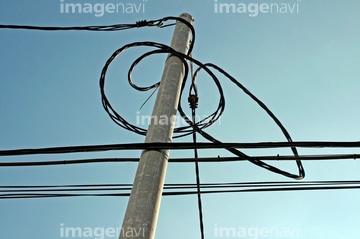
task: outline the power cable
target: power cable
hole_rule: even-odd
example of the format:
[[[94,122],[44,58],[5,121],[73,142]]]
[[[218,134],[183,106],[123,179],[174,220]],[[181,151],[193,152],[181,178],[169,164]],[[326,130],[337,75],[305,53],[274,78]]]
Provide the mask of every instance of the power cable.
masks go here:
[[[24,186],[0,186],[0,193],[30,193],[59,192],[65,192],[98,191],[130,191],[132,188],[132,184],[94,184],[90,185],[61,185],[35,186],[37,185],[31,186],[32,185]],[[324,186],[343,185],[347,185],[360,184],[360,182],[356,181],[347,181],[331,182],[322,181],[320,182],[306,182],[297,184],[293,184],[286,182],[260,183],[262,182],[238,183],[230,183],[196,184],[164,184],[164,190],[172,190],[195,189],[199,193],[198,188],[207,189],[205,190],[214,189],[239,188],[270,187],[280,187],[291,186],[295,187],[304,186]]]
[[[0,186],[0,199],[40,198],[59,197],[90,197],[129,196],[131,192],[124,192],[120,193],[117,191],[130,191],[131,187],[131,184],[95,184],[91,185],[70,185],[26,186]],[[244,192],[274,192],[295,191],[318,190],[329,190],[360,189],[360,181],[356,180],[350,181],[313,181],[300,183],[290,182],[259,182],[237,183],[228,183],[200,184],[201,188],[206,189],[199,192],[202,194],[237,193]],[[197,190],[197,184],[166,184],[164,188],[163,196],[168,196],[191,195],[200,194]],[[111,193],[99,193],[101,191],[115,191]],[[185,191],[182,189],[190,189],[192,188],[196,190]],[[63,193],[65,192],[75,192],[73,193]],[[99,191],[96,193],[90,191]],[[183,190],[181,191],[173,191],[175,190]],[[80,193],[83,191],[88,191],[86,192]]]
[[[360,180],[320,180],[316,181],[303,181],[299,182],[295,181],[266,181],[244,182],[233,182],[211,183],[201,183],[200,187],[204,189],[213,188],[243,187],[266,187],[270,186],[272,187],[295,186],[322,186],[329,185],[327,186],[338,185],[347,185],[360,184]],[[29,189],[29,188],[42,190],[40,188],[88,188],[91,190],[102,188],[112,188],[117,189],[122,187],[126,187],[131,188],[132,184],[128,183],[124,184],[114,183],[103,184],[96,183],[98,184],[75,184],[53,185],[0,185],[0,189]],[[197,189],[197,183],[175,183],[171,184],[167,183],[163,185],[165,189],[181,189],[188,188]]]
[[[0,162],[0,167],[18,167],[41,166],[71,165],[78,164],[101,163],[109,163],[132,162],[139,162],[139,158],[89,158],[87,159],[66,159],[62,160],[42,161],[27,161],[5,162]],[[332,155],[302,155],[298,157],[277,155],[278,156],[251,156],[264,161],[294,161],[295,159],[299,159],[303,161],[335,160],[355,160],[360,158],[360,154],[336,154]],[[171,163],[182,163],[205,162],[213,162],[217,163],[224,162],[234,162],[243,161],[247,160],[237,157],[222,157],[218,156],[218,157],[187,158],[170,158],[169,161]]]
[[[219,142],[211,143],[201,142],[193,143],[183,142],[161,143],[139,143],[117,144],[94,145],[80,146],[66,146],[58,147],[36,148],[20,149],[0,150],[0,157],[5,156],[33,155],[40,154],[64,154],[73,153],[96,152],[109,151],[132,150],[159,150],[163,149],[178,150],[201,149],[219,149],[230,148],[253,149],[287,148],[290,147],[315,148],[360,148],[360,142],[356,141],[352,142],[312,141],[300,141],[298,142],[265,142],[249,143]],[[352,155],[357,157],[357,153]]]

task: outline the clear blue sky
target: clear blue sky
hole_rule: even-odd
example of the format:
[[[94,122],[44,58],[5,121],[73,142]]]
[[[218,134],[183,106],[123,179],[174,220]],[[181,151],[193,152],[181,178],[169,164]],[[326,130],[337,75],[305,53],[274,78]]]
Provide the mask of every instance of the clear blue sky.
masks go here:
[[[55,26],[108,25],[161,18],[187,12],[194,17],[197,37],[192,56],[202,61],[214,63],[222,67],[242,83],[265,103],[283,123],[295,141],[358,141],[360,133],[360,93],[360,0],[315,0],[275,0],[269,1],[247,0],[218,0],[216,4],[241,2],[247,5],[265,3],[286,4],[288,13],[264,12],[230,13],[215,13],[215,1],[105,0],[90,0],[90,4],[105,3],[143,4],[139,13],[105,13],[101,16],[89,13],[61,13],[61,0],[40,0],[36,1],[14,0],[0,2],[0,24]],[[143,142],[144,138],[124,130],[113,123],[102,108],[98,83],[101,70],[109,56],[123,45],[136,41],[154,41],[170,44],[173,28],[136,29],[118,32],[52,32],[0,29],[0,149],[35,148],[61,146]],[[283,237],[276,235],[261,238],[333,239],[343,238],[354,239],[360,234],[359,207],[360,191],[355,190],[237,193],[202,196],[206,239],[220,238],[218,228],[273,228],[295,230],[296,234]],[[73,198],[0,200],[0,237],[10,239],[30,238],[45,239],[61,238],[61,225],[72,227],[119,227],[122,222],[128,199],[124,197],[110,197],[102,198],[83,197]],[[0,168],[0,185],[45,185],[119,183],[132,183],[137,163],[101,164],[64,166]],[[280,131],[260,108],[231,83],[222,79],[227,104],[221,122],[206,131],[223,142],[235,142],[285,141]],[[200,238],[196,196],[163,197],[156,235],[158,239]],[[107,91],[114,106],[130,121],[135,122],[138,112],[145,115],[152,111],[153,98],[140,110],[150,93],[139,93],[129,88],[126,78],[128,66],[144,49],[130,51],[111,65],[107,83]],[[202,183],[265,181],[290,181],[285,178],[245,162],[230,163],[200,163],[200,174]],[[321,180],[359,180],[359,161],[340,161],[304,162],[306,177],[304,181]],[[134,75],[138,84],[149,85],[159,81],[165,58],[160,56],[142,62]],[[68,159],[91,157],[139,157],[140,151],[87,154],[28,156],[20,157],[2,157],[1,161],[17,160],[22,161]],[[204,73],[198,79],[200,99],[198,115],[212,112],[217,97],[216,90]],[[195,183],[194,165],[170,163],[165,183]],[[358,149],[298,149],[300,154],[359,153]],[[245,150],[250,155],[291,154],[289,149],[271,150]],[[227,152],[220,150],[199,151],[200,156],[231,156]],[[295,163],[276,162],[276,166],[296,173]],[[170,157],[192,157],[192,152],[172,151]],[[228,238],[257,238],[248,236],[232,235]],[[86,3],[82,0],[66,1],[62,3]],[[190,137],[175,141],[191,141]]]

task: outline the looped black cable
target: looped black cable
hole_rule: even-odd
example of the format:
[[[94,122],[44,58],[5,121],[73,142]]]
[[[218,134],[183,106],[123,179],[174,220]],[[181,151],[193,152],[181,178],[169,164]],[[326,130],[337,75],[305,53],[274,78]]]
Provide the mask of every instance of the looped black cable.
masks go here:
[[[229,79],[234,83],[255,101],[259,106],[265,110],[268,114],[276,123],[278,125],[289,142],[293,142],[289,134],[285,128],[273,113],[269,110],[267,106],[263,103],[248,90],[239,82],[225,71],[219,67],[211,63],[206,63],[199,67],[195,72],[194,76],[196,79],[198,72],[202,69],[207,69],[207,67],[211,67],[217,70]],[[283,175],[287,177],[299,180],[303,179],[305,177],[305,173],[304,169],[300,160],[296,160],[297,166],[299,171],[299,175],[289,173],[285,171],[279,169],[263,162],[262,161],[252,157],[250,157],[238,150],[233,148],[225,148],[230,152],[238,156],[251,162],[256,165],[266,169],[275,173]],[[191,122],[183,111],[180,104],[178,110],[182,117],[186,119],[185,121],[189,124],[200,134],[205,138],[212,142],[217,143],[222,143],[210,135],[206,133],[196,125]],[[292,150],[295,157],[299,157],[296,147],[291,147]]]
[[[187,55],[188,54],[189,56],[192,52],[195,41],[195,30],[192,24],[184,19],[180,17],[176,17],[170,16],[169,17],[165,17],[161,20],[164,22],[170,20],[180,21],[181,22],[186,25],[190,29],[192,34],[192,39],[191,37],[190,43],[191,43],[189,47]],[[173,25],[175,24],[170,24],[167,26]],[[161,26],[164,27],[166,26]]]
[[[105,88],[105,79],[107,70],[112,61],[119,55],[126,50],[133,47],[142,46],[148,46],[158,48],[158,50],[154,50],[146,53],[142,55],[137,59],[133,63],[130,68],[128,74],[128,81],[132,87],[136,89],[142,91],[146,91],[158,87],[160,83],[156,83],[148,87],[140,87],[133,83],[131,76],[132,71],[135,66],[144,58],[154,54],[171,53],[177,56],[182,60],[185,67],[184,81],[188,74],[188,66],[183,56],[168,46],[160,43],[150,42],[135,42],[124,46],[113,53],[106,63],[102,71],[100,79],[100,86],[103,106],[106,111],[114,122],[120,126],[126,129],[141,135],[145,135],[147,131],[146,129],[137,126],[128,122],[119,114],[114,110],[106,96],[104,86]],[[174,130],[177,132],[182,132],[182,129],[178,128]],[[187,128],[190,129],[189,125]]]
[[[185,69],[179,102],[178,109],[181,116],[189,125],[180,127],[174,129],[175,134],[174,138],[181,137],[192,134],[195,130],[205,138],[212,142],[218,143],[221,142],[203,131],[203,130],[216,122],[220,117],[224,111],[225,105],[225,99],[221,85],[218,79],[215,75],[209,68],[214,68],[234,83],[240,88],[264,109],[280,128],[289,142],[292,142],[291,137],[281,123],[275,116],[266,106],[230,75],[219,67],[210,63],[204,64],[191,57],[191,54],[195,40],[195,31],[191,23],[182,18],[169,16],[158,20],[146,21],[139,21],[134,24],[121,24],[110,26],[101,26],[79,27],[72,28],[68,27],[63,28],[45,27],[21,26],[0,25],[0,28],[19,28],[43,30],[97,30],[108,31],[121,30],[135,27],[152,26],[163,27],[163,22],[171,20],[180,21],[188,26],[192,33],[191,43],[189,49],[188,54],[184,54],[176,51],[167,45],[153,42],[137,42],[126,45],[114,52],[108,60],[102,70],[100,80],[100,88],[103,107],[115,123],[124,128],[138,134],[145,135],[147,130],[127,122],[111,105],[105,94],[105,78],[108,67],[117,56],[127,49],[137,46],[143,46],[154,47],[158,49],[146,53],[137,58],[132,64],[128,72],[128,83],[135,89],[141,91],[145,91],[159,87],[160,81],[150,86],[144,87],[137,86],[132,79],[132,73],[135,67],[142,60],[151,55],[164,53],[176,56],[182,61]],[[197,122],[188,118],[182,109],[181,104],[181,96],[188,77],[189,67],[186,60],[199,66],[193,75],[188,98],[193,115],[198,103],[197,90],[195,83],[196,76],[201,69],[206,71],[211,77],[213,81],[216,85],[219,92],[219,102],[217,107],[213,113],[202,119]],[[290,178],[301,179],[305,176],[304,170],[300,160],[296,160],[299,171],[299,175],[294,175],[262,162],[239,151],[233,148],[226,149],[241,158],[248,160],[253,163],[270,171],[281,174]],[[299,157],[296,148],[291,147],[295,157]]]
[[[179,102],[181,101],[181,97],[188,77],[189,68],[186,60],[190,61],[199,66],[194,75],[196,76],[198,72],[202,69],[210,75],[218,89],[220,97],[218,107],[213,113],[201,120],[195,123],[184,113],[180,102],[178,106],[178,110],[181,116],[189,125],[180,127],[174,129],[174,133],[179,135],[173,137],[181,137],[192,134],[194,130],[208,140],[215,143],[221,143],[221,142],[205,132],[203,130],[217,121],[223,113],[225,106],[225,99],[221,85],[218,79],[210,69],[211,68],[215,69],[233,82],[262,107],[281,129],[283,133],[289,142],[293,142],[286,129],[270,110],[257,98],[233,77],[219,67],[211,63],[204,64],[188,55],[176,51],[170,47],[161,43],[149,42],[136,42],[124,46],[113,53],[106,63],[102,71],[100,79],[100,86],[103,106],[108,113],[111,119],[121,127],[142,135],[146,135],[146,129],[141,128],[128,122],[115,111],[106,97],[104,88],[105,84],[105,78],[108,67],[114,59],[126,49],[137,46],[145,46],[154,47],[158,49],[146,53],[139,57],[131,66],[128,73],[128,82],[136,89],[145,91],[155,87],[160,83],[157,83],[149,87],[139,87],[134,84],[131,78],[131,73],[136,65],[145,58],[151,55],[161,53],[173,54],[180,58],[183,62],[185,69]],[[265,163],[253,157],[251,157],[234,148],[225,148],[230,152],[259,166],[268,170],[285,176],[290,178],[299,179],[304,178],[305,173],[300,160],[296,160],[297,165],[299,170],[299,174],[292,174]],[[299,157],[295,147],[291,147],[295,157]]]
[[[138,90],[142,91],[146,91],[158,87],[160,83],[158,82],[150,86],[146,87],[141,87],[136,85],[133,81],[131,76],[134,68],[139,62],[145,58],[154,54],[162,54],[160,53],[172,54],[178,57],[182,60],[185,68],[183,82],[185,82],[188,75],[189,69],[186,59],[193,59],[188,56],[184,54],[177,52],[169,46],[160,43],[150,42],[136,42],[134,43],[128,44],[117,50],[112,55],[107,61],[102,71],[100,79],[100,86],[103,106],[106,111],[114,122],[120,126],[126,129],[141,135],[145,135],[147,130],[143,128],[137,126],[128,122],[119,114],[114,110],[106,96],[104,86],[105,88],[105,83],[106,73],[109,66],[114,59],[123,52],[128,49],[133,47],[140,46],[145,46],[154,47],[158,49],[156,50],[150,51],[142,55],[135,60],[132,64],[128,72],[128,81],[132,87]],[[213,75],[211,71],[207,69],[204,69],[210,74],[211,74],[218,87],[220,96],[220,103],[217,109],[212,114],[196,123],[200,128],[206,128],[216,122],[220,117],[224,109],[221,103],[225,101],[222,90],[220,84],[215,75]],[[174,133],[180,135],[175,135],[174,138],[181,137],[191,134],[193,130],[191,125],[186,126],[178,127],[174,129]],[[196,64],[201,64],[198,60]]]

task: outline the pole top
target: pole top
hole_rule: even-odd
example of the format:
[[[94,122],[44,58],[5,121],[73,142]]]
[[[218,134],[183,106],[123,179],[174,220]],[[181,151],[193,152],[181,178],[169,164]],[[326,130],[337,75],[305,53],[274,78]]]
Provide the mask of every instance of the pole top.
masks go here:
[[[186,13],[183,13],[179,15],[179,17],[185,19],[186,20],[192,24],[194,20],[190,14]]]

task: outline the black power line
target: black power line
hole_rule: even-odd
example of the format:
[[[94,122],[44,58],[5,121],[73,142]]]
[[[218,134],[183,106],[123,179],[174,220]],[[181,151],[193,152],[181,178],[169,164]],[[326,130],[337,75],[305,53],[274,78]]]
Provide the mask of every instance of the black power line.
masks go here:
[[[132,150],[159,150],[163,149],[176,150],[203,149],[217,149],[230,148],[253,149],[285,148],[290,147],[315,148],[360,148],[360,142],[358,141],[351,142],[311,141],[301,141],[299,142],[269,142],[247,143],[232,143],[216,142],[212,143],[198,142],[196,144],[184,142],[160,143],[139,143],[117,144],[96,145],[78,146],[51,147],[45,148],[19,149],[4,150],[0,150],[0,156],[14,156],[25,155],[48,154],[62,154],[75,153],[94,152],[109,151]]]
[[[333,190],[356,189],[360,189],[360,180],[348,180],[346,181],[319,181],[297,182],[254,182],[232,183],[225,183],[189,184],[165,184],[163,195],[168,196],[190,195],[201,194],[237,193],[244,192],[266,192],[297,191],[320,190]],[[93,197],[98,196],[102,197],[119,196],[129,196],[132,184],[87,184],[83,185],[36,185],[0,186],[0,199],[29,198],[67,197]],[[202,190],[198,191],[199,185]]]
[[[39,166],[44,166],[67,165],[81,164],[98,163],[109,163],[132,162],[138,162],[140,158],[90,158],[86,159],[66,159],[62,160],[42,161],[26,161],[4,162],[0,162],[0,167],[16,167]],[[332,155],[302,155],[296,158],[293,156],[251,156],[264,161],[293,161],[297,159],[309,161],[328,160],[355,160],[360,158],[360,154],[336,154]],[[247,160],[242,158],[236,157],[212,157],[190,158],[170,158],[169,161],[171,163],[182,163],[205,162],[232,162],[243,161]]]

